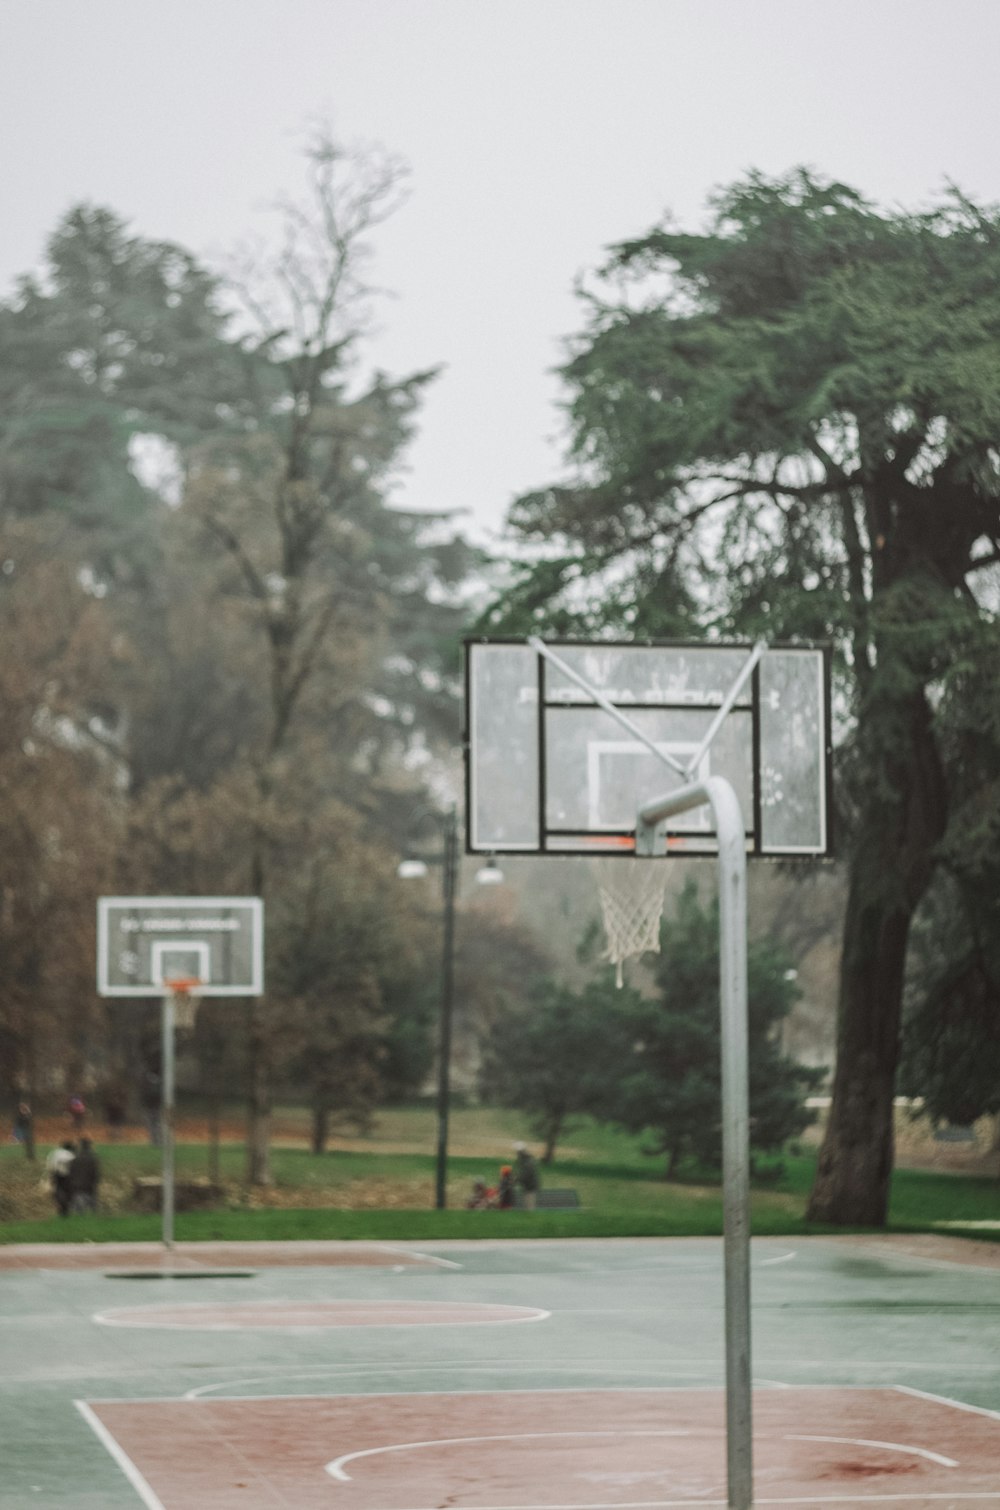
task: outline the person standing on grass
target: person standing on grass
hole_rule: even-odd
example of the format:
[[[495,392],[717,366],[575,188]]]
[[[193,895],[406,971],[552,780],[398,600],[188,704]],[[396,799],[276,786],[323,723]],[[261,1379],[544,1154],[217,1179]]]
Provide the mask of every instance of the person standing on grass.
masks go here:
[[[120,1140],[125,1119],[126,1111],[123,1097],[118,1089],[112,1088],[106,1093],[104,1105],[105,1121],[107,1127],[109,1140],[114,1142]]]
[[[24,1146],[26,1156],[29,1161],[34,1161],[35,1157],[33,1122],[33,1117],[30,1105],[23,1101],[19,1103],[14,1119],[12,1134],[14,1141]]]
[[[85,1137],[81,1139],[79,1149],[72,1161],[69,1172],[72,1210],[79,1213],[96,1211],[97,1194],[101,1171],[99,1162],[93,1151],[91,1140]]]
[[[535,1210],[537,1194],[540,1182],[536,1160],[522,1141],[514,1144],[516,1155],[514,1175],[516,1185],[521,1191],[524,1209]]]
[[[514,1206],[515,1194],[515,1187],[512,1166],[508,1165],[502,1165],[500,1171],[498,1190],[497,1204],[500,1209],[508,1209]]]
[[[46,1161],[46,1170],[49,1176],[53,1199],[59,1216],[66,1218],[69,1214],[72,1197],[71,1177],[70,1173],[75,1153],[75,1145],[71,1140],[67,1140],[51,1151]]]

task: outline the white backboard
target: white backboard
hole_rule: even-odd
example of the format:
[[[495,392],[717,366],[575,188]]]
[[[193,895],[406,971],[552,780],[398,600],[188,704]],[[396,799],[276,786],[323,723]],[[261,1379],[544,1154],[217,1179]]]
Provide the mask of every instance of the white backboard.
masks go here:
[[[99,995],[113,997],[162,997],[170,979],[180,977],[199,979],[198,996],[246,996],[263,994],[263,904],[259,898],[249,897],[111,897],[99,899],[97,925],[97,984]]]

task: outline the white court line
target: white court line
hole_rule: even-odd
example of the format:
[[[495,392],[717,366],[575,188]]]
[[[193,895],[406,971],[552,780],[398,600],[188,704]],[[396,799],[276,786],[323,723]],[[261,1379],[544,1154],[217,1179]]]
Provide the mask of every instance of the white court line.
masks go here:
[[[97,1417],[87,1403],[81,1400],[74,1400],[74,1405],[138,1494],[148,1510],[165,1510],[163,1503],[154,1492],[135,1464],[114,1437]]]
[[[425,1448],[460,1446],[493,1442],[549,1441],[555,1439],[608,1437],[617,1439],[623,1437],[666,1437],[675,1438],[692,1436],[692,1431],[685,1429],[622,1429],[606,1431],[568,1431],[474,1435],[460,1438],[423,1440],[392,1444],[346,1453],[325,1465],[325,1471],[332,1477],[343,1482],[351,1482],[351,1476],[344,1471],[344,1465],[359,1459],[391,1453],[412,1451]]]
[[[377,1244],[378,1250],[397,1255],[404,1255],[408,1257],[420,1259],[450,1269],[461,1270],[464,1266],[460,1263],[431,1254],[410,1249],[402,1248],[388,1244]],[[412,1267],[416,1269],[416,1265],[406,1265],[403,1270]]]
[[[140,1330],[153,1329],[211,1332],[257,1331],[307,1333],[318,1333],[336,1330],[361,1330],[394,1329],[416,1325],[424,1327],[460,1326],[465,1327],[501,1326],[531,1323],[551,1318],[551,1311],[512,1305],[504,1309],[532,1310],[533,1314],[480,1320],[442,1318],[428,1323],[390,1322],[287,1323],[277,1326],[249,1321],[199,1322],[196,1318],[183,1322],[157,1320],[154,1313],[165,1310],[208,1311],[223,1309],[228,1304],[243,1306],[251,1304],[260,1311],[285,1307],[304,1310],[312,1303],[280,1300],[254,1302],[178,1302],[146,1307],[120,1307],[92,1314],[91,1319],[97,1325]],[[402,1304],[415,1307],[480,1305],[494,1309],[500,1309],[494,1302],[446,1302],[426,1300],[408,1300]],[[383,1305],[387,1307],[399,1305],[398,1300],[355,1300],[333,1302],[346,1309],[353,1306]]]
[[[689,1438],[697,1433],[689,1429],[616,1429],[612,1430],[533,1432],[476,1435],[459,1438],[441,1438],[390,1444],[343,1454],[325,1465],[325,1471],[333,1478],[342,1482],[352,1482],[351,1475],[346,1472],[346,1465],[366,1458],[430,1448],[477,1445],[489,1442],[560,1441],[570,1438],[610,1438],[616,1441],[626,1438]],[[821,1435],[785,1434],[783,1440],[857,1446],[920,1457],[944,1467],[958,1468],[957,1461],[921,1447],[875,1440]],[[719,1431],[700,1429],[698,1435],[722,1435]]]
[[[889,1451],[920,1456],[941,1466],[953,1468],[960,1466],[957,1461],[927,1449],[907,1444],[899,1444],[876,1440],[820,1435],[786,1434],[785,1441],[822,1442],[846,1445],[854,1445],[882,1449]]]
[[[992,1419],[1000,1420],[1000,1412],[983,1407],[977,1406],[905,1385],[896,1385],[892,1387],[900,1392],[930,1401],[944,1404],[960,1410],[985,1416]]]
[[[769,1259],[761,1260],[755,1267],[767,1267],[792,1261],[798,1256],[796,1249]]]

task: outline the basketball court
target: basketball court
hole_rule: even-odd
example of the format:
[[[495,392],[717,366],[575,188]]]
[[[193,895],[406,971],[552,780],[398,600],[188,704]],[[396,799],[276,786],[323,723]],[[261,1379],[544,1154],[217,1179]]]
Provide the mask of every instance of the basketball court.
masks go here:
[[[881,1241],[749,1242],[745,872],[747,856],[816,857],[830,854],[829,653],[809,647],[559,645],[467,643],[467,846],[471,852],[620,857],[641,885],[600,884],[611,957],[618,965],[655,944],[663,895],[659,868],[632,858],[697,853],[719,859],[724,1241],[579,1241],[311,1247],[183,1249],[172,1244],[172,1037],[193,996],[263,991],[262,914],[258,898],[106,898],[99,905],[98,987],[104,995],[159,995],[163,1003],[164,1253],[60,1253],[56,1268],[44,1252],[1,1259],[10,1361],[2,1379],[11,1444],[0,1505],[210,1510],[239,1506],[384,1510],[638,1510],[680,1506],[904,1505],[914,1510],[1000,1505],[1000,1385],[996,1269],[975,1246],[955,1241],[934,1251]]]
[[[3,1250],[5,1460],[0,1505],[179,1509],[342,1506],[347,1510],[629,1510],[726,1504],[721,1242],[691,1239],[364,1245],[193,1245],[123,1268],[121,1253],[94,1249]],[[752,1246],[754,1503],[758,1505],[905,1506],[910,1510],[967,1510],[1000,1502],[1000,1383],[997,1249],[961,1240],[841,1239],[755,1240]]]

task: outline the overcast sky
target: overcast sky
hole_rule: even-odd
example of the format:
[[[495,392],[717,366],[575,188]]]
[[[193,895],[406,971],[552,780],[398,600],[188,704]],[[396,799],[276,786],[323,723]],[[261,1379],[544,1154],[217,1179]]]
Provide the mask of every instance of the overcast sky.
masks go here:
[[[950,177],[975,197],[1000,201],[998,106],[1000,4],[985,0],[552,0],[0,0],[0,291],[39,262],[45,239],[69,205],[85,199],[112,207],[141,235],[174,240],[213,263],[249,233],[268,229],[267,206],[301,184],[301,150],[308,121],[325,116],[344,142],[377,142],[407,159],[412,172],[410,201],[377,235],[374,277],[396,295],[382,306],[371,361],[397,374],[442,364],[393,501],[406,507],[464,510],[478,533],[495,532],[516,493],[558,476],[561,466],[558,364],[562,340],[581,324],[573,279],[599,263],[607,244],[647,230],[667,210],[692,229],[702,221],[707,193],[753,167],[774,174],[805,163],[888,204],[920,206]]]

